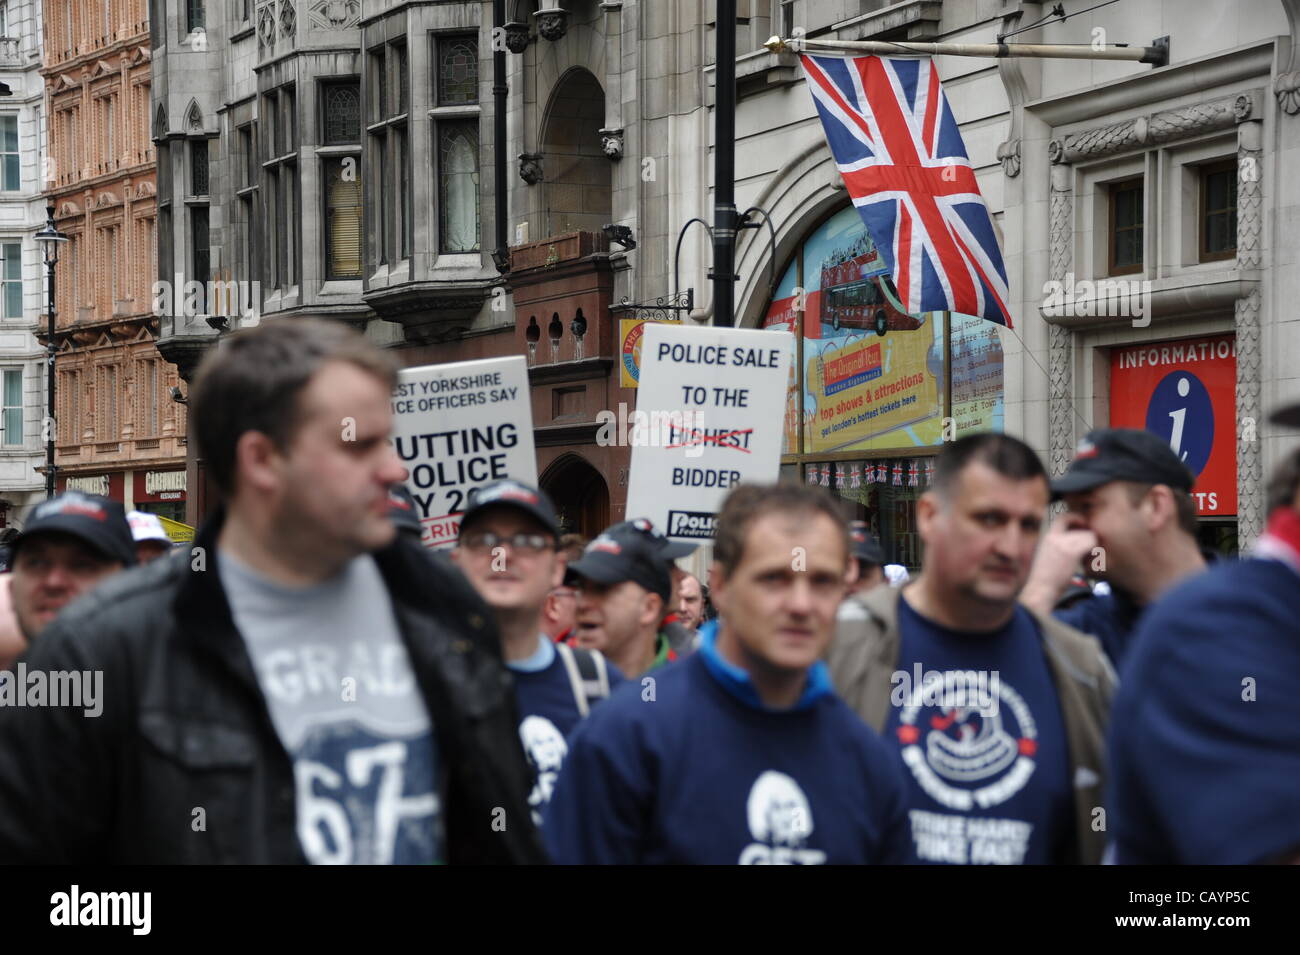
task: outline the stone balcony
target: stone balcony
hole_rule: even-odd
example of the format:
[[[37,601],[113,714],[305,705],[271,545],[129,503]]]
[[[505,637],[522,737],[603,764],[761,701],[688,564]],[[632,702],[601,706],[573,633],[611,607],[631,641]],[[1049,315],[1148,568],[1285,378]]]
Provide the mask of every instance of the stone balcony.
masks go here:
[[[20,38],[14,37],[0,37],[0,69],[22,68],[24,64]]]

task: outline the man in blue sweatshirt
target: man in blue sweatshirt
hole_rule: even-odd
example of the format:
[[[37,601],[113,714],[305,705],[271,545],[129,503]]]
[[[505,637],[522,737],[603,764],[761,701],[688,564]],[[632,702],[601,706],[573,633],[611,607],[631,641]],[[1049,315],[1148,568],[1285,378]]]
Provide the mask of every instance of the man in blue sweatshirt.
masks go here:
[[[565,565],[557,550],[559,527],[555,508],[546,493],[509,478],[489,483],[471,492],[459,529],[458,544],[451,557],[496,615],[504,661],[514,680],[521,741],[535,777],[529,799],[534,821],[538,826],[567,752],[566,738],[578,722],[622,680],[622,675],[598,652],[556,644],[542,631],[541,610],[550,591],[560,584]]]
[[[717,521],[711,588],[723,623],[705,636],[696,655],[625,685],[574,732],[567,761],[545,818],[546,843],[554,861],[564,864],[796,864],[900,862],[905,848],[902,778],[883,743],[832,692],[822,655],[831,639],[837,607],[847,588],[850,558],[846,533],[834,503],[824,492],[796,485],[740,486],[727,497]]]
[[[1300,624],[1300,449],[1296,449],[1276,470],[1268,486],[1268,525],[1249,558],[1220,564],[1169,592],[1143,616],[1116,700],[1109,742],[1113,784],[1108,799],[1116,861],[1122,864],[1231,864],[1300,862]],[[1299,403],[1275,415],[1274,422],[1300,429]]]

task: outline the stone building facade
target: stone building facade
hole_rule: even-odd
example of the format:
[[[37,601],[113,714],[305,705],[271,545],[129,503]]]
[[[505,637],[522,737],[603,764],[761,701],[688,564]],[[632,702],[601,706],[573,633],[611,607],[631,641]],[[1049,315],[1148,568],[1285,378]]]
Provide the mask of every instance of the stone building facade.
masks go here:
[[[1277,231],[1289,223],[1290,185],[1276,173],[1293,147],[1295,4],[1289,0],[1244,0],[1230,16],[1217,2],[1112,5],[1058,22],[1035,0],[739,0],[737,23],[736,205],[760,210],[738,240],[736,324],[796,329],[802,377],[792,383],[785,463],[788,473],[837,488],[874,522],[904,564],[917,560],[912,508],[949,420],[1020,434],[1060,471],[1088,428],[1133,419],[1131,363],[1202,344],[1233,355],[1227,409],[1221,367],[1200,398],[1218,410],[1212,423],[1190,406],[1142,407],[1216,460],[1237,430],[1222,499],[1239,505],[1201,510],[1216,546],[1250,541],[1261,523],[1261,480],[1287,441],[1264,422],[1264,411],[1298,390],[1285,294],[1293,281]],[[185,375],[222,329],[289,315],[330,315],[356,324],[410,365],[509,354],[528,355],[541,482],[557,495],[570,525],[587,532],[624,515],[629,448],[597,444],[597,411],[635,406],[636,390],[622,387],[620,320],[658,314],[650,306],[691,288],[696,309],[682,321],[711,322],[710,239],[691,219],[713,220],[714,4],[671,0],[509,0],[501,43],[507,47],[508,261],[496,269],[491,4],[337,0],[250,0],[219,5],[159,2],[153,41],[154,138],[162,153],[160,276],[215,282],[202,307],[162,315],[161,350]],[[1065,60],[936,58],[1007,262],[1013,330],[935,313],[920,338],[891,329],[879,344],[930,373],[929,410],[839,445],[813,427],[825,386],[829,349],[869,347],[853,310],[873,294],[863,282],[837,279],[838,255],[862,253],[863,241],[794,56],[762,48],[771,33],[827,38],[988,41],[1047,17],[1013,42],[1170,42],[1169,66]],[[1052,283],[1117,281],[1151,302],[1139,323],[1127,315],[1056,315],[1047,302]],[[204,195],[190,188],[199,151],[208,158]],[[636,245],[609,241],[606,224],[626,227]]]
[[[175,367],[158,355],[154,281],[158,242],[154,148],[150,135],[150,82],[149,11],[145,0],[88,3],[83,0],[49,0],[45,3],[44,64],[49,150],[46,191],[58,228],[69,237],[58,261],[56,395],[58,489],[78,489],[106,494],[132,507],[180,520],[184,514],[185,410],[171,400],[170,388],[180,383]]]
[[[45,83],[40,71],[42,29],[41,4],[35,0],[9,0],[0,4],[0,81],[8,84],[12,95],[0,100],[0,268],[3,293],[0,297],[0,396],[4,399],[0,422],[0,526],[21,526],[30,507],[44,497],[44,482],[45,352],[36,334],[45,326],[46,278],[41,253],[32,236],[46,222],[43,175]]]

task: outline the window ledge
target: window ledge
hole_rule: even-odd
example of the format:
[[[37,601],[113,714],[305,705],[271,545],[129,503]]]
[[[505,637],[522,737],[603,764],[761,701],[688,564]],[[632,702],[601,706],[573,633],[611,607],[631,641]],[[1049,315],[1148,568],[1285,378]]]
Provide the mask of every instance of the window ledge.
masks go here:
[[[427,110],[427,115],[432,119],[445,118],[470,118],[480,116],[482,111],[480,106],[476,104],[433,107]]]
[[[318,294],[323,297],[336,295],[354,297],[359,296],[363,291],[363,281],[358,277],[357,279],[334,279],[325,281],[321,284]]]
[[[473,252],[471,253],[442,253],[437,256],[432,266],[434,270],[455,270],[462,271],[468,268],[476,270],[480,268],[482,264],[481,252]]]

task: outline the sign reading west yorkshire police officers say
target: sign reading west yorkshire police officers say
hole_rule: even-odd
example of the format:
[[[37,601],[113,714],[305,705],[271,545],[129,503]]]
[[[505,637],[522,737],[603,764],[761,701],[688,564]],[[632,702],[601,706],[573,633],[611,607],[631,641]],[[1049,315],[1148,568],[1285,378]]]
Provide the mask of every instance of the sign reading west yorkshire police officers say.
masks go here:
[[[537,481],[532,419],[526,362],[523,356],[424,366],[402,370],[392,400],[395,448],[410,474],[406,483],[415,500],[423,529],[422,541],[432,548],[454,545],[470,491],[492,481],[508,477],[536,487]]]
[[[636,427],[633,432],[627,516],[649,518],[670,537],[685,540],[712,540],[715,516],[729,490],[741,482],[772,483],[778,479],[792,339],[788,332],[687,327],[647,323],[642,345]]]

